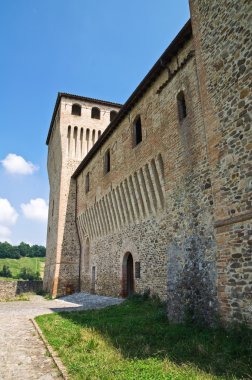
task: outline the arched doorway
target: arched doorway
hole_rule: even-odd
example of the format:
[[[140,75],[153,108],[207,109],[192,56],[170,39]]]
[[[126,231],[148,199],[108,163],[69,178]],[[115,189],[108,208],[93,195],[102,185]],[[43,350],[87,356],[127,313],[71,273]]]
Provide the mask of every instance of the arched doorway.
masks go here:
[[[123,297],[127,297],[133,294],[134,292],[134,268],[133,270],[134,265],[133,258],[131,253],[127,252],[124,257],[122,267],[122,287],[121,296]]]

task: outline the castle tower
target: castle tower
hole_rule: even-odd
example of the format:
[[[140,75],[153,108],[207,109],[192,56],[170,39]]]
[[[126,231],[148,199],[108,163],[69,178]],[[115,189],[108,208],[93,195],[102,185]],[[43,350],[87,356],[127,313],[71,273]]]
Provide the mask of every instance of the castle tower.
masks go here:
[[[59,93],[57,98],[47,139],[48,151],[48,160],[47,164],[50,187],[50,195],[47,236],[46,261],[44,279],[44,289],[50,293],[53,297],[79,290],[79,270],[80,246],[78,233],[75,220],[76,196],[76,185],[75,180],[70,178],[82,160],[92,148],[110,122],[119,110],[121,105],[109,102],[63,93]]]

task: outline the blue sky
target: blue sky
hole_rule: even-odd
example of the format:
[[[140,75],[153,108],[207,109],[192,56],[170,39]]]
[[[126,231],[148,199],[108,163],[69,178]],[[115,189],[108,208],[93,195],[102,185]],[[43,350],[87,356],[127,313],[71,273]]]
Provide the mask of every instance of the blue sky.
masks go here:
[[[0,72],[1,100],[0,104],[1,120],[0,155],[0,240],[7,240],[15,244],[23,241],[34,244],[46,244],[46,216],[49,193],[46,165],[47,148],[45,142],[56,97],[58,92],[64,92],[118,102],[123,104],[189,18],[188,0],[106,0],[42,0],[9,0],[1,3],[0,24],[1,45]]]

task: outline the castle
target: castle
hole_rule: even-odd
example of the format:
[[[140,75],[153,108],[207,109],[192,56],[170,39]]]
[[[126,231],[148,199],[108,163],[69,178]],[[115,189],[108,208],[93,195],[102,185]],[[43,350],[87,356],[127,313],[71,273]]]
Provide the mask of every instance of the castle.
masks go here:
[[[181,30],[124,105],[65,93],[58,94],[47,139],[50,196],[44,288],[54,296],[61,295],[80,290],[99,294],[125,297],[135,292],[143,293],[147,289],[167,302],[167,313],[170,320],[180,322],[188,311],[210,323],[217,313],[225,321],[241,321],[252,322],[252,198],[251,68],[252,45],[251,26],[251,2],[246,0],[190,0],[191,18]]]

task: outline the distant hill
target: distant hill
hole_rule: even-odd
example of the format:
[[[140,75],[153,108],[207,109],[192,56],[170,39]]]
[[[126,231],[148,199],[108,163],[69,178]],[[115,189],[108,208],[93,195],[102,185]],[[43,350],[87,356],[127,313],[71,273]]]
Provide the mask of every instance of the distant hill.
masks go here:
[[[43,278],[44,271],[45,259],[44,257],[23,257],[19,259],[11,259],[7,258],[3,259],[0,259],[0,273],[5,265],[11,273],[11,277],[8,277],[0,275],[0,280],[3,279],[9,280],[14,279],[22,279],[20,273],[24,268],[29,271],[28,272],[33,274],[34,276],[38,271],[40,278]]]

